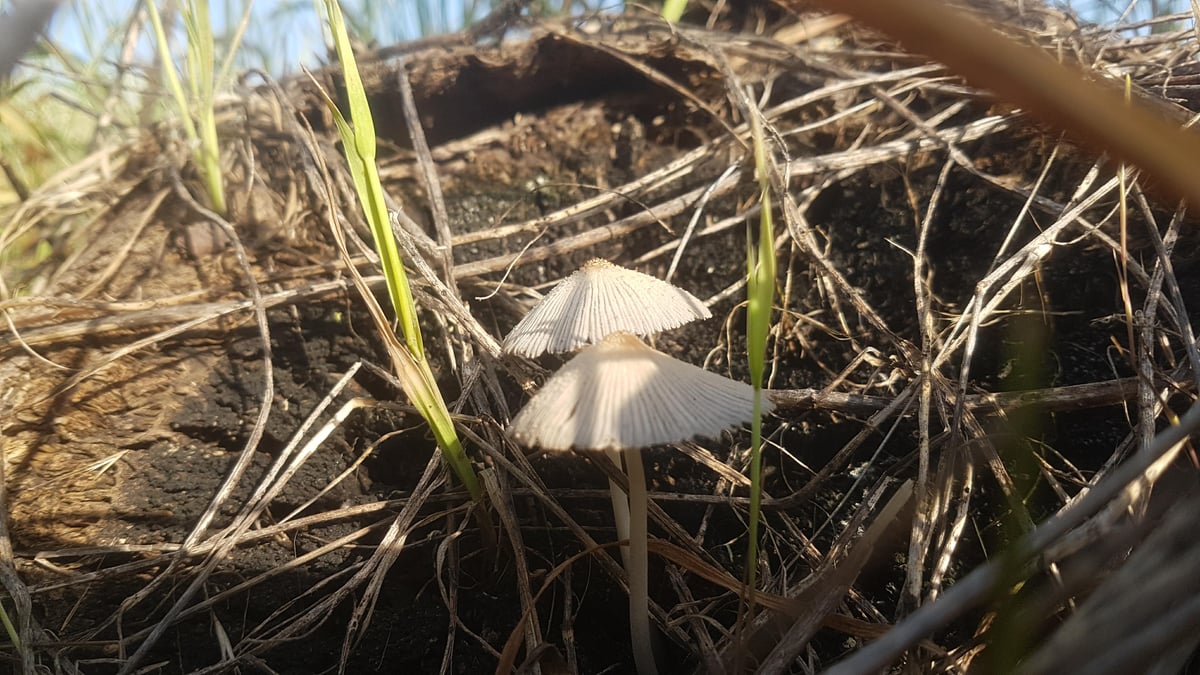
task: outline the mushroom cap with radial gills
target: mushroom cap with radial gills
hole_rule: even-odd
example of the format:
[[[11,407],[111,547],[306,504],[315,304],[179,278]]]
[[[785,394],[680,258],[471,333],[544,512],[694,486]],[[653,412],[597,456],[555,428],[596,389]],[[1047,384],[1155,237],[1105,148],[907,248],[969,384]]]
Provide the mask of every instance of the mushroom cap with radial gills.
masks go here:
[[[512,421],[508,434],[520,444],[552,450],[583,449],[597,450],[635,448],[689,440],[695,437],[716,437],[725,429],[752,421],[754,413],[754,392],[751,386],[699,368],[653,349],[629,333],[616,333],[580,352],[553,375]],[[774,406],[764,395],[761,410],[768,413]]]
[[[534,358],[546,352],[555,353],[570,352],[601,340],[611,333],[621,331],[643,336],[674,328],[694,320],[710,318],[711,314],[701,301],[686,291],[654,277],[618,266],[602,259],[592,259],[559,283],[515,326],[504,341],[504,351]]]

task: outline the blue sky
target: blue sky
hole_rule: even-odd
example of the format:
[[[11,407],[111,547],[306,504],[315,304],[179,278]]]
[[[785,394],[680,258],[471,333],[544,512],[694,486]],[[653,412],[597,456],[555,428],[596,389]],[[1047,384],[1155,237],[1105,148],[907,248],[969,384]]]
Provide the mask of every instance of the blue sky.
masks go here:
[[[238,63],[242,67],[265,67],[276,75],[296,71],[301,65],[316,66],[325,52],[322,32],[323,0],[257,0],[251,4],[251,15]],[[461,29],[470,0],[346,0],[343,7],[352,28],[361,27],[382,45],[417,38],[424,32],[445,32]],[[55,44],[89,63],[91,55],[102,53],[110,63],[118,59],[128,20],[137,0],[77,0],[63,5],[51,24],[50,35]],[[244,0],[210,0],[210,10],[215,36],[231,36],[249,2]],[[138,43],[139,60],[148,60],[153,54],[152,36],[143,33]],[[482,16],[488,10],[489,0],[477,0],[475,16]],[[173,38],[182,47],[184,36],[178,26]]]

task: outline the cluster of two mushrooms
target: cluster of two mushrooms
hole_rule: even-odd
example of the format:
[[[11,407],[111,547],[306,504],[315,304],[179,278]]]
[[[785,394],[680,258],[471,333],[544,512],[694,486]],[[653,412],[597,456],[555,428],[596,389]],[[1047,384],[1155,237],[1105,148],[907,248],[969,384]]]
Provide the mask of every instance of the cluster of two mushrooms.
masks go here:
[[[532,358],[548,353],[581,351],[556,372],[510,423],[509,434],[517,443],[549,450],[595,450],[607,452],[619,468],[623,462],[629,481],[628,496],[610,481],[618,536],[631,542],[621,553],[629,580],[631,643],[639,675],[655,674],[648,603],[647,546],[647,490],[640,450],[649,446],[681,442],[700,436],[715,437],[726,429],[751,421],[754,412],[752,387],[677,360],[646,345],[640,338],[712,315],[693,295],[664,281],[595,258],[554,287],[531,312],[519,322],[503,343],[506,351]],[[769,411],[771,403],[764,401],[764,412]]]

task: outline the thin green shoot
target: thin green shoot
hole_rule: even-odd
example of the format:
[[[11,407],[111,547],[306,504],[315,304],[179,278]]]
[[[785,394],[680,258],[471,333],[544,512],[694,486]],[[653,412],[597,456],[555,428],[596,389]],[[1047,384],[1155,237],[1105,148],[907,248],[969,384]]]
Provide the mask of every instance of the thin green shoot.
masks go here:
[[[18,632],[2,603],[0,603],[0,621],[13,646],[17,651],[21,651],[21,642],[19,638]]]
[[[398,246],[391,230],[382,187],[376,164],[376,138],[372,115],[338,0],[325,0],[328,19],[339,61],[343,69],[349,113],[349,122],[333,107],[358,195],[363,206],[366,219],[370,226],[376,250],[381,259],[390,298],[400,322],[401,332],[406,346],[419,361],[424,361],[424,346],[411,289],[399,255]]]
[[[762,400],[767,343],[770,330],[776,269],[769,169],[766,145],[760,121],[757,116],[751,116],[751,124],[756,170],[761,189],[759,230],[757,238],[747,231],[747,321],[746,348],[751,381],[755,393],[753,418],[751,423],[750,472],[750,504],[748,520],[748,546],[746,568],[746,584],[752,599],[757,580],[759,527],[761,501]]]
[[[191,116],[189,103],[175,69],[164,28],[155,3],[147,3],[147,10],[155,35],[163,67],[164,78],[169,91],[174,98],[181,113],[181,119],[187,138],[191,141],[198,139],[195,124]]]
[[[338,128],[357,193],[371,230],[375,248],[380,258],[391,302],[399,323],[409,359],[397,364],[399,376],[407,394],[429,424],[445,460],[476,501],[482,498],[482,490],[452,422],[448,409],[432,375],[426,356],[416,310],[416,305],[391,227],[376,163],[376,139],[373,120],[338,0],[325,0],[327,18],[339,60],[343,68],[350,119],[346,119],[326,92],[322,93]]]
[[[687,6],[687,0],[665,0],[661,14],[662,18],[671,23],[677,23],[681,18]]]
[[[227,213],[220,163],[219,145],[215,120],[215,67],[213,35],[207,0],[190,0],[184,6],[183,19],[188,40],[186,62],[188,81],[188,92],[184,91],[174,64],[161,18],[153,1],[146,4],[158,47],[167,86],[176,102],[187,139],[190,144],[213,210],[223,215]]]

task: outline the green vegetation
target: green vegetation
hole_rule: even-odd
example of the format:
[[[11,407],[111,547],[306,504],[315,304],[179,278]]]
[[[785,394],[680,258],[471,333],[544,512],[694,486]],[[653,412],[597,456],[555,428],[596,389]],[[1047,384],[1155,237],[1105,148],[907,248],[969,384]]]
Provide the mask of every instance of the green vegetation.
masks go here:
[[[416,306],[392,231],[376,163],[376,138],[373,120],[341,10],[336,0],[325,0],[328,23],[345,79],[350,116],[348,121],[328,95],[326,101],[338,127],[359,199],[372,232],[375,248],[380,257],[392,305],[397,315],[407,351],[399,350],[404,363],[397,364],[397,374],[410,398],[429,424],[446,461],[476,501],[482,498],[482,491],[456,431],[443,398],[436,385],[426,357]]]
[[[760,119],[751,116],[751,124],[756,172],[760,187],[760,216],[757,236],[748,226],[747,239],[747,311],[746,346],[751,382],[755,392],[754,413],[751,424],[750,499],[746,572],[746,585],[752,592],[757,582],[758,536],[762,494],[761,469],[763,391],[765,365],[775,287],[776,267],[768,153]]]
[[[210,206],[223,216],[227,210],[220,163],[219,143],[216,127],[214,101],[218,79],[215,72],[214,47],[212,27],[207,0],[191,0],[184,5],[183,20],[187,35],[186,69],[188,89],[186,94],[177,73],[161,18],[154,2],[145,3],[154,30],[166,84],[177,105],[179,116],[207,191]],[[228,53],[220,72],[228,73],[236,47],[236,43]]]
[[[662,10],[661,15],[665,20],[674,23],[680,20],[687,6],[687,0],[665,0]]]

